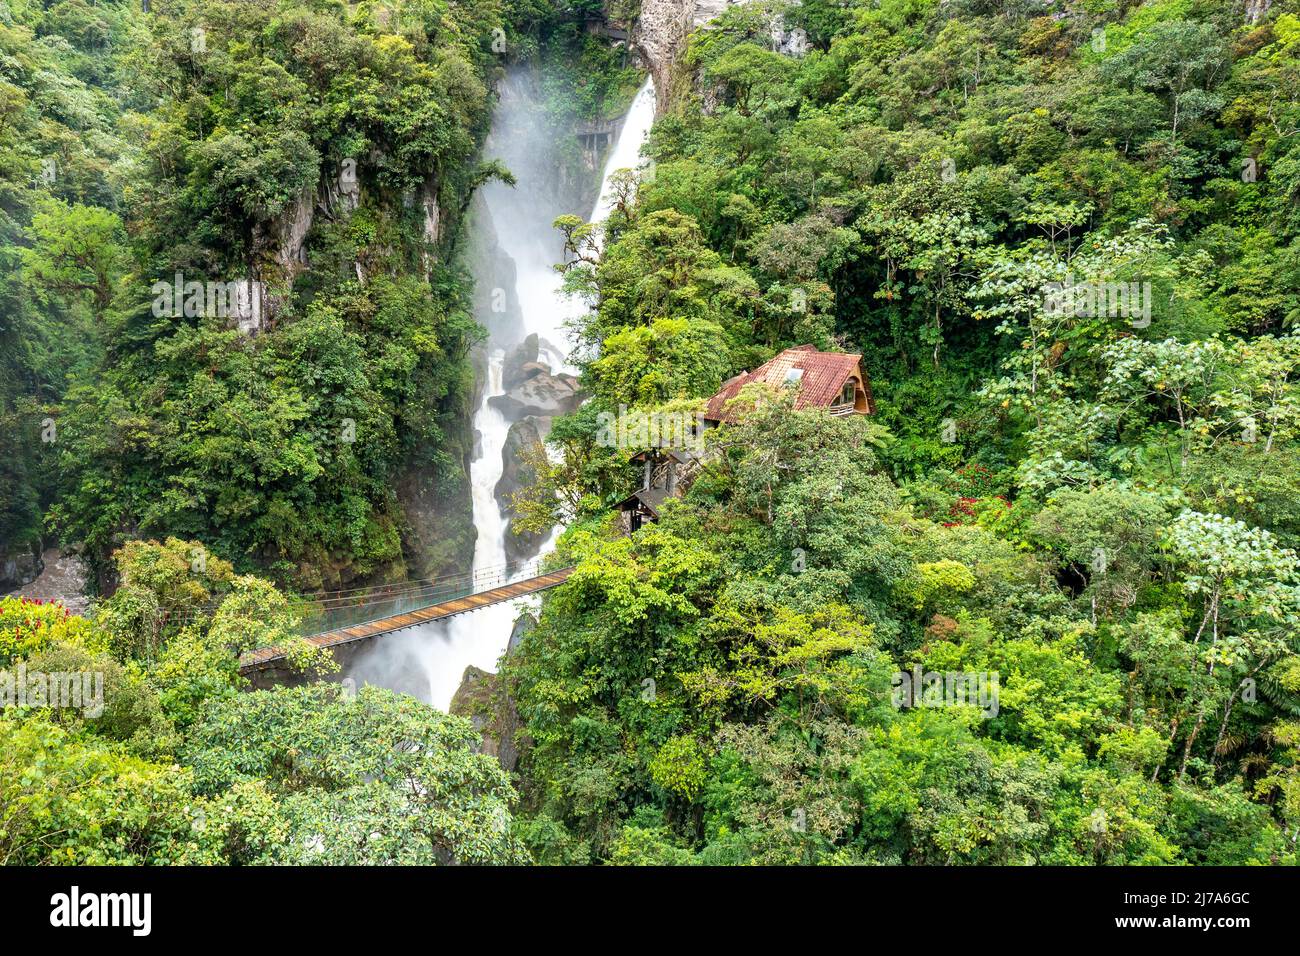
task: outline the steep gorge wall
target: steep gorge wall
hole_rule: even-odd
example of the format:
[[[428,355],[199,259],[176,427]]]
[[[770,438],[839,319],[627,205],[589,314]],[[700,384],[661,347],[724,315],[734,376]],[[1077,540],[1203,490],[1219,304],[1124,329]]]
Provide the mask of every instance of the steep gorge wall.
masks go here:
[[[654,79],[658,113],[663,115],[672,97],[673,67],[685,47],[686,39],[690,32],[715,18],[729,7],[743,4],[748,0],[641,0],[641,10],[633,35],[633,41],[646,60]]]

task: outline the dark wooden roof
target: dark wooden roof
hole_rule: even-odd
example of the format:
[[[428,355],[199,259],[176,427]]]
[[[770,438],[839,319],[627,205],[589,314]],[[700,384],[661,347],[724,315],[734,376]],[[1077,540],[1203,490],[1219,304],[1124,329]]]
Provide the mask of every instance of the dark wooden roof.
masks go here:
[[[664,447],[639,452],[628,459],[632,462],[644,462],[648,457],[652,460],[672,460],[680,464],[685,465],[700,459],[700,454],[694,450],[670,448]]]
[[[649,510],[654,517],[658,518],[664,501],[670,497],[666,489],[640,489],[619,503],[620,510],[626,511],[631,510],[639,505]]]
[[[845,382],[855,373],[862,382],[867,398],[868,412],[874,411],[869,385],[860,370],[860,354],[818,352],[810,344],[787,349],[762,366],[728,380],[719,392],[709,400],[704,417],[711,421],[731,421],[735,416],[726,409],[726,404],[737,396],[743,387],[754,382],[761,382],[778,387],[788,384],[796,384],[799,390],[795,403],[797,409],[813,407],[828,408],[836,404]]]

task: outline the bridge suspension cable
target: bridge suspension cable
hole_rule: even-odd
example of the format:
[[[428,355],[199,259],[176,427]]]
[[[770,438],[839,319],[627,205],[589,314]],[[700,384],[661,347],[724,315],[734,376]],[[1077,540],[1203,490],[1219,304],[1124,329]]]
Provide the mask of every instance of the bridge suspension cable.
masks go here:
[[[401,582],[333,592],[322,592],[302,598],[309,607],[327,610],[344,607],[358,607],[370,603],[420,596],[433,596],[467,588],[475,590],[499,583],[507,583],[511,578],[534,575],[540,572],[540,558],[527,561],[512,562],[410,582]]]
[[[524,561],[507,562],[478,569],[454,572],[430,578],[384,584],[363,586],[355,588],[317,591],[304,597],[308,600],[316,602],[332,600],[362,593],[389,590],[394,592],[407,589],[414,590],[474,576],[497,577],[504,573],[511,576],[527,570],[536,570],[540,568],[541,558],[535,558]]]
[[[320,592],[290,600],[290,608],[304,615],[300,631],[309,634],[338,625],[345,617],[348,623],[358,623],[369,619],[366,609],[385,607],[388,615],[398,610],[408,611],[507,584],[512,580],[536,576],[541,573],[542,557],[510,562],[418,580]],[[223,595],[169,616],[168,624],[184,627],[214,614],[224,599]]]

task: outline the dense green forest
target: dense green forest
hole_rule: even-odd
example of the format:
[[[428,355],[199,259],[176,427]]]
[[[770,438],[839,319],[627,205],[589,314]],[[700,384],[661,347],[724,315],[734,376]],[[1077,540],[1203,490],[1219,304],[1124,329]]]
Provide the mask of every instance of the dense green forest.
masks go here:
[[[240,650],[291,640],[299,615],[284,593],[432,574],[460,565],[474,539],[465,487],[474,374],[469,355],[484,333],[471,314],[469,278],[460,260],[467,209],[476,187],[510,172],[481,157],[496,82],[510,56],[566,63],[573,100],[554,109],[594,115],[623,78],[610,51],[583,38],[581,19],[543,3],[295,0],[1,0],[0,14],[0,558],[59,542],[80,552],[100,600],[87,621],[47,602],[0,598],[0,665],[9,684],[0,718],[0,859],[7,863],[311,860],[303,833],[331,847],[329,862],[520,860],[507,828],[508,781],[490,760],[468,752],[469,725],[389,692],[365,688],[352,708],[336,684],[273,695],[236,695]],[[83,723],[55,710],[14,708],[13,667],[105,674],[107,709]],[[374,765],[290,770],[288,754],[345,740]],[[342,857],[334,844],[383,815],[395,827],[387,842]],[[413,483],[412,497],[438,515],[433,531],[414,543],[397,491]],[[417,778],[444,803],[416,811],[388,783]],[[410,741],[410,756],[387,768],[383,741]],[[302,668],[332,669],[303,650]]]
[[[138,2],[7,2],[3,9],[4,295],[4,424],[22,455],[4,456],[0,540],[22,546],[46,531],[82,547],[100,586],[112,586],[111,552],[132,537],[193,536],[246,569],[257,568],[292,586],[308,588],[454,567],[472,536],[463,489],[473,375],[468,354],[483,335],[468,307],[468,280],[455,255],[472,190],[504,171],[478,157],[490,115],[490,88],[509,50],[539,49],[544,38],[572,47],[579,29],[541,6],[524,23],[508,4],[417,1],[394,3],[162,0],[142,14]],[[430,554],[404,546],[396,488],[417,468],[432,504],[446,512]],[[250,344],[210,289],[230,282],[249,284],[258,337]],[[586,95],[571,109],[598,109],[605,75],[570,85]]]
[[[300,594],[350,581],[423,576],[447,566],[473,530],[450,508],[443,555],[414,556],[394,488],[416,462],[448,502],[464,484],[478,327],[461,258],[464,214],[477,187],[512,175],[481,153],[503,59],[532,63],[552,75],[558,110],[597,117],[624,98],[626,62],[581,26],[597,3],[279,0],[120,2],[0,0],[0,430],[0,540],[79,546],[104,594],[86,618],[22,599],[0,598],[0,667],[104,673],[100,714],[29,707],[0,711],[0,860],[7,863],[1294,864],[1300,822],[1300,4],[1293,0],[764,0],[733,7],[686,39],[638,173],[626,173],[608,222],[562,217],[565,287],[588,307],[571,331],[587,404],[554,424],[532,488],[516,497],[521,532],[566,524],[551,564],[575,569],[527,624],[488,696],[493,729],[510,722],[520,759],[510,772],[477,746],[475,725],[388,690],[339,682],[330,658],[295,638]],[[639,482],[630,451],[601,441],[602,415],[694,411],[729,378],[796,344],[862,354],[878,408],[870,417],[794,408],[794,390],[747,390],[737,422],[711,430],[700,473],[657,522],[625,535],[613,509]],[[994,706],[898,706],[899,675],[997,675]],[[234,317],[157,304],[155,287],[177,275],[239,285]],[[312,681],[272,690],[244,690],[236,655],[277,643]],[[1061,295],[1082,286],[1108,307],[1061,308]]]
[[[590,404],[553,434],[568,457],[546,477],[575,520],[561,546],[578,567],[505,667],[532,747],[523,757],[521,829],[537,860],[674,863],[1291,863],[1300,811],[1297,786],[1300,458],[1295,323],[1300,317],[1300,25],[1295,4],[1277,3],[1255,23],[1238,2],[1044,3],[903,0],[845,4],[808,0],[783,10],[787,28],[802,27],[812,48],[800,58],[770,48],[770,4],[735,7],[692,37],[648,150],[654,174],[611,220],[603,257],[570,269],[569,283],[593,305],[577,332]],[[644,409],[711,394],[722,380],[797,343],[863,353],[880,413],[842,420],[760,396],[748,421],[720,431],[719,456],[660,522],[627,539],[612,534],[605,507],[636,481],[595,438],[594,416],[623,404]],[[918,665],[926,672],[999,673],[999,709],[891,707],[891,675]],[[1052,308],[1042,289],[1067,282],[1150,283],[1146,314]],[[589,245],[591,227],[567,222],[576,249]]]

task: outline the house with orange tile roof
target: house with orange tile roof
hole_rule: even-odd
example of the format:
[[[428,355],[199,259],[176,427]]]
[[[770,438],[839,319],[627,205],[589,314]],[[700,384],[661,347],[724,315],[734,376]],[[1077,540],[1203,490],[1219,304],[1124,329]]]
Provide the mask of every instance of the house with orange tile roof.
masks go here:
[[[874,414],[875,408],[870,383],[860,367],[861,356],[856,354],[819,352],[811,344],[786,349],[764,365],[729,379],[717,394],[710,398],[704,416],[706,422],[721,423],[734,421],[736,412],[727,406],[745,386],[755,382],[761,382],[776,387],[789,386],[798,388],[795,409],[823,408],[833,415]]]
[[[860,366],[860,355],[821,352],[808,345],[787,349],[757,369],[732,377],[708,402],[703,417],[708,426],[735,421],[736,408],[727,406],[746,385],[756,382],[798,388],[795,409],[822,408],[832,415],[873,414],[875,410],[870,384]],[[631,460],[643,466],[642,486],[618,505],[624,529],[629,533],[658,518],[665,501],[683,493],[701,464],[702,456],[699,451],[659,448],[638,453]]]

